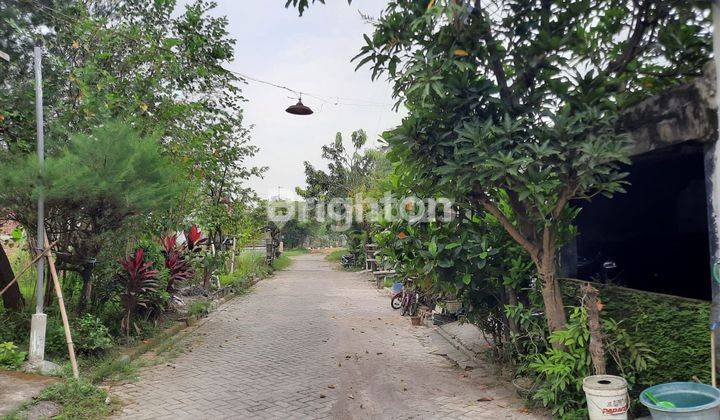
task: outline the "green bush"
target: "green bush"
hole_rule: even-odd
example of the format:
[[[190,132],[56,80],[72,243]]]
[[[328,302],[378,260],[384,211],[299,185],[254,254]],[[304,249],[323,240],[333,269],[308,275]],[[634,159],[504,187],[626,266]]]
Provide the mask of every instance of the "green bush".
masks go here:
[[[0,344],[0,368],[11,369],[15,369],[19,368],[24,361],[27,353],[19,350],[17,346],[12,342],[4,342]]]
[[[53,315],[48,315],[46,327],[45,350],[46,354],[53,358],[61,358],[66,359],[68,356],[65,334],[61,320],[57,317]]]
[[[566,329],[553,332],[549,338],[550,343],[562,344],[563,349],[547,348],[545,352],[531,354],[524,359],[527,363],[520,372],[528,373],[536,379],[538,386],[531,398],[546,407],[550,407],[555,417],[567,419],[586,418],[585,400],[582,385],[583,378],[593,374],[592,362],[589,350],[590,335],[586,309],[582,307],[574,307],[571,312]],[[652,356],[652,351],[643,343],[634,341],[620,325],[611,319],[604,319],[601,331],[605,338],[605,345],[607,368],[609,374],[621,375],[628,380],[629,387],[632,389],[639,375],[648,370],[649,364],[655,365],[656,361]]]
[[[660,383],[675,381],[693,381],[695,376],[703,383],[710,383],[710,335],[709,331],[710,313],[710,303],[678,297],[646,292],[615,286],[596,285],[600,290],[600,297],[604,306],[600,316],[604,319],[613,319],[622,322],[622,326],[633,341],[643,343],[653,351],[653,356],[657,361],[658,369],[649,369],[637,374],[636,385],[631,392],[634,397],[645,388]],[[565,293],[577,296],[578,282],[566,281],[564,285]]]
[[[22,312],[6,312],[0,311],[0,342],[10,341],[16,343],[25,343],[28,339],[29,335],[30,323],[29,321],[30,317],[28,313]]]
[[[74,323],[73,340],[77,353],[94,354],[100,353],[112,347],[113,341],[110,335],[108,328],[104,325],[100,319],[90,314],[86,314],[80,318]]]

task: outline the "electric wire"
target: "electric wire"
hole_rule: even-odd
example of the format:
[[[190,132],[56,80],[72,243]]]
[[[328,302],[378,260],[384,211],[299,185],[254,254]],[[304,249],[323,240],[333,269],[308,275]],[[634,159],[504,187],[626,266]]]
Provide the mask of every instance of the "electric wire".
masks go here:
[[[261,79],[238,71],[232,70],[220,65],[214,65],[224,71],[235,75],[245,82],[250,81],[290,92],[301,98],[303,96],[310,97],[329,105],[338,106],[379,107],[392,107],[392,104],[369,100],[334,96],[321,95],[299,90],[277,83]],[[32,2],[37,8],[41,9],[51,17],[60,17],[68,23],[74,23],[76,19],[54,8],[33,0]],[[110,28],[104,28],[96,24],[96,29],[112,30],[116,35],[133,42],[140,42],[140,39],[130,37],[126,34],[114,31]],[[158,49],[175,55],[175,53],[172,49],[161,46],[157,46]]]

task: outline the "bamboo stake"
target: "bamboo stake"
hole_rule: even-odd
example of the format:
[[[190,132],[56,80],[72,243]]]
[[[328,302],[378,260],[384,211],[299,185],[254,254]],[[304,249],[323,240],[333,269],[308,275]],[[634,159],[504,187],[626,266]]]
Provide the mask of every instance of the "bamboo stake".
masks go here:
[[[47,255],[49,255],[50,247],[54,246],[57,242],[56,240],[51,246],[45,249],[40,253],[29,263],[21,270],[21,272],[14,277],[11,282],[6,285],[0,292],[0,297],[15,283],[22,277],[22,275],[34,265],[36,264],[38,260]]]
[[[57,297],[64,329],[66,340],[74,378],[79,379],[79,373],[69,324],[63,297],[60,283],[58,277],[53,257],[51,252],[49,252],[50,248],[49,242],[46,235],[44,239],[48,252],[47,257],[51,275],[54,284],[55,292]]]
[[[711,378],[713,387],[717,387],[716,359],[715,355],[716,345],[716,341],[715,334],[716,328],[715,324],[713,324],[710,331],[711,337]]]

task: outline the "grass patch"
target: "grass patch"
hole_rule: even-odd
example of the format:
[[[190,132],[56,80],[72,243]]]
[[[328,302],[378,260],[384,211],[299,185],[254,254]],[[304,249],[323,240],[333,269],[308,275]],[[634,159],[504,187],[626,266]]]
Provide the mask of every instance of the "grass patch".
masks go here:
[[[188,308],[188,315],[193,316],[204,316],[210,313],[213,305],[212,301],[205,299],[199,299],[191,302]]]
[[[340,262],[343,256],[347,255],[350,253],[347,249],[341,248],[342,249],[338,249],[334,250],[328,254],[325,258],[327,261],[336,262]]]
[[[121,358],[123,357],[104,360],[95,365],[91,372],[89,373],[88,378],[92,383],[100,383],[104,381],[132,381],[137,379],[137,368],[128,357]]]
[[[247,251],[237,255],[235,261],[235,271],[232,273],[227,273],[220,276],[220,282],[222,286],[235,286],[240,290],[246,287],[253,278],[263,278],[267,276],[271,273],[271,269],[265,261],[265,256],[263,252]]]
[[[283,255],[285,255],[289,257],[307,254],[310,253],[310,250],[306,248],[300,247],[298,248],[293,248],[283,252]]]
[[[290,266],[292,262],[292,261],[289,256],[285,255],[287,254],[282,254],[281,256],[275,259],[272,263],[272,265],[273,269],[278,270],[283,270]]]
[[[97,387],[86,380],[81,379],[77,380],[73,379],[69,379],[65,381],[51,385],[44,389],[39,396],[37,400],[44,401],[53,401],[62,405],[62,412],[55,418],[68,419],[95,419],[107,417],[112,413],[117,403],[110,398],[107,392]]]

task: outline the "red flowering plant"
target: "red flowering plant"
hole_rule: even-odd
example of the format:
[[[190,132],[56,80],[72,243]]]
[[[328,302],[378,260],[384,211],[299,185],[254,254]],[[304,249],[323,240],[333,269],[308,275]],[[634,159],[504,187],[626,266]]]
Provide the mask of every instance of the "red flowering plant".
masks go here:
[[[139,333],[139,328],[132,321],[132,317],[138,308],[146,308],[149,295],[157,290],[158,282],[158,271],[153,267],[154,261],[145,261],[143,248],[138,248],[134,254],[118,261],[122,268],[117,274],[117,281],[122,285],[123,289],[121,296],[121,300],[124,310],[124,316],[121,322],[121,329],[125,334],[129,336],[132,325]]]
[[[165,261],[165,266],[169,271],[166,291],[171,294],[174,294],[176,284],[189,280],[194,276],[195,271],[186,255],[188,248],[188,244],[177,245],[177,235],[169,235],[161,239],[161,244],[163,248],[163,253]],[[197,243],[197,236],[196,238],[193,243]]]

